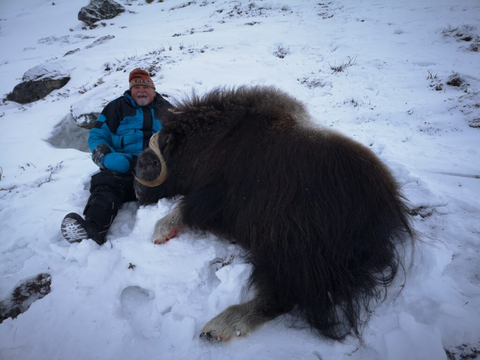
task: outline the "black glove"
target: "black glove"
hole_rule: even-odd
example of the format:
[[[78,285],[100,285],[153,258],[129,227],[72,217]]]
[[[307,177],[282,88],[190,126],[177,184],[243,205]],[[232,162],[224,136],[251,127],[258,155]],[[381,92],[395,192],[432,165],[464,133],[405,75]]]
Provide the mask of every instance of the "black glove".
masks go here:
[[[103,161],[106,154],[108,154],[112,152],[111,148],[107,145],[105,144],[101,144],[96,147],[95,148],[92,153],[92,159],[95,164],[101,169],[105,169],[105,166],[103,165]]]

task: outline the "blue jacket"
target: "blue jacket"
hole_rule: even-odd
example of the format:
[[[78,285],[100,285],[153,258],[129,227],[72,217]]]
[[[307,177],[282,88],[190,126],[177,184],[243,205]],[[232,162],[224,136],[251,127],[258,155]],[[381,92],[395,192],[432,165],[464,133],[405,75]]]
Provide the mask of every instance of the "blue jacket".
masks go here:
[[[143,107],[136,104],[131,96],[130,91],[126,91],[122,96],[114,100],[107,105],[99,116],[94,126],[90,131],[88,141],[89,148],[93,152],[96,147],[101,144],[105,144],[114,152],[129,154],[137,157],[143,149],[147,148],[151,135],[157,132],[162,128],[161,123],[161,119],[163,112],[173,106],[157,92],[151,104]]]

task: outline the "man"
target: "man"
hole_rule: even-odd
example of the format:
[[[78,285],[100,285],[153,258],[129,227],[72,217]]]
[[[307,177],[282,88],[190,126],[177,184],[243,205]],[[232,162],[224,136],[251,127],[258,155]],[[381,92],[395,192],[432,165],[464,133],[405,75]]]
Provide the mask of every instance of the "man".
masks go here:
[[[121,205],[125,202],[136,200],[133,188],[133,171],[137,158],[141,151],[147,147],[151,135],[161,129],[161,122],[162,114],[172,105],[155,91],[155,86],[149,74],[140,68],[135,68],[129,75],[129,90],[125,92],[123,96],[111,102],[105,107],[94,126],[89,133],[88,144],[92,152],[92,160],[102,170],[92,176],[90,190],[91,194],[83,213],[84,219],[78,214],[72,213],[67,214],[61,223],[61,232],[64,238],[71,243],[90,238],[101,245],[106,241],[105,237]]]

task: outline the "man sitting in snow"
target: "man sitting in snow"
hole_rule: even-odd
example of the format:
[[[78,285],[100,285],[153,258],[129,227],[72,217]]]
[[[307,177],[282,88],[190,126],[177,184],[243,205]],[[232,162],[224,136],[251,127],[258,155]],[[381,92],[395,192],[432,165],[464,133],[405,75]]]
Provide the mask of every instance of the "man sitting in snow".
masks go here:
[[[134,176],[133,171],[138,156],[142,150],[148,147],[150,136],[161,129],[161,121],[162,113],[172,105],[155,91],[154,84],[148,72],[136,67],[129,75],[129,90],[125,92],[123,96],[111,102],[104,108],[95,125],[89,133],[88,144],[92,152],[92,160],[102,170],[91,177],[90,197],[83,212],[85,219],[76,213],[70,213],[66,215],[61,224],[61,232],[64,238],[71,243],[90,238],[101,245],[106,241],[105,237],[121,205],[126,202],[135,200],[133,185]]]

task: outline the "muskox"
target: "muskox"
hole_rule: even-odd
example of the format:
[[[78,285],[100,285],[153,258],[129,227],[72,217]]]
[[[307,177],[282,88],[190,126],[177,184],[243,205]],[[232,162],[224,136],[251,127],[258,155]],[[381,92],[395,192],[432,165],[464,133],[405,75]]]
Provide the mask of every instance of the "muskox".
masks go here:
[[[156,223],[152,240],[156,243],[163,243],[185,228],[211,232],[222,238],[233,240],[247,250],[252,267],[249,283],[256,293],[252,300],[228,308],[205,325],[200,336],[212,340],[225,340],[246,335],[261,324],[289,311],[321,335],[335,339],[342,339],[350,333],[358,335],[374,304],[383,299],[386,287],[391,284],[402,265],[402,250],[413,237],[407,206],[389,169],[366,147],[332,130],[313,126],[304,105],[280,90],[270,87],[241,87],[236,89],[219,88],[203,96],[195,96],[178,104],[163,118],[163,129],[152,137],[149,148],[138,158],[136,191],[140,204],[155,202],[160,198],[181,195],[174,210]]]

